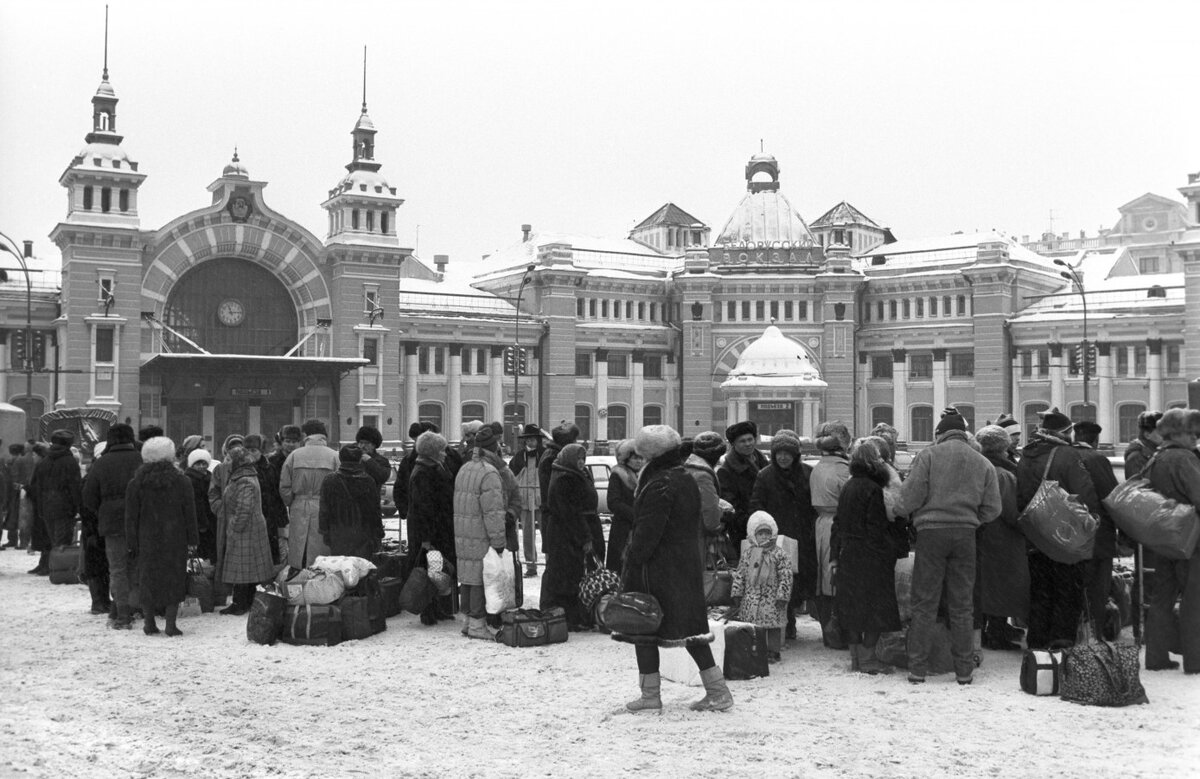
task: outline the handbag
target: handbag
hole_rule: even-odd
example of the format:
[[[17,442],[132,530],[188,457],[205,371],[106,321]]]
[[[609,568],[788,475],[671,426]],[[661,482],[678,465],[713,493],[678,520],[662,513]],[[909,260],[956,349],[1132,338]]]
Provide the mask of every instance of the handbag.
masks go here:
[[[1076,644],[1065,652],[1060,689],[1062,699],[1082,704],[1115,707],[1149,703],[1139,676],[1139,646],[1131,644],[1121,644],[1093,638],[1089,610],[1085,608]]]
[[[618,575],[601,564],[596,555],[592,552],[585,561],[585,573],[579,584],[578,591],[580,603],[590,612],[604,594],[620,591],[620,581]]]
[[[603,598],[601,605],[601,616],[603,625],[612,632],[634,636],[648,636],[656,634],[662,622],[663,614],[661,606],[652,594],[637,592],[619,592]],[[642,569],[643,585],[648,587],[648,577],[644,565]]]
[[[187,574],[186,597],[197,599],[201,613],[210,613],[214,610],[215,602],[213,591],[213,585],[204,572],[201,562],[198,558],[189,558],[187,565]]]
[[[436,593],[435,587],[430,581],[425,567],[414,567],[410,572],[401,589],[399,598],[401,608],[413,614],[420,614],[432,601]]]
[[[907,518],[897,517],[887,523],[886,532],[888,540],[891,544],[896,559],[903,559],[907,558],[911,549],[909,534],[910,523]]]
[[[1018,516],[1017,523],[1024,534],[1039,551],[1054,561],[1065,564],[1072,564],[1090,559],[1094,549],[1095,537],[1099,521],[1077,497],[1066,492],[1057,482],[1046,478],[1059,447],[1054,447],[1048,457],[1040,486],[1023,512]]]
[[[733,573],[729,568],[726,559],[714,543],[709,541],[706,566],[703,572],[703,577],[706,606],[729,606],[733,605],[732,586]]]
[[[1137,476],[1120,484],[1102,501],[1117,527],[1136,541],[1167,559],[1182,560],[1190,558],[1200,540],[1200,519],[1194,506],[1168,498],[1154,490],[1149,479],[1143,477],[1159,457],[1156,452]]]

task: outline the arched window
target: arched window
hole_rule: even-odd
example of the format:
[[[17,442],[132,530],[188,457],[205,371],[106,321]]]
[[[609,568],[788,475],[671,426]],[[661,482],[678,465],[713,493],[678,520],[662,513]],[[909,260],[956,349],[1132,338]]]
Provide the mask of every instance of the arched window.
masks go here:
[[[975,423],[975,406],[968,404],[952,404],[963,418],[966,423],[968,431],[974,433],[977,429]]]
[[[646,406],[643,410],[643,423],[647,426],[663,424],[663,410],[661,406]]]
[[[932,406],[922,405],[912,407],[910,414],[911,421],[910,428],[910,440],[920,442],[930,442],[934,440],[933,410]]]
[[[1083,421],[1096,422],[1097,410],[1095,404],[1090,403],[1086,406],[1080,402],[1069,406],[1068,411],[1068,415],[1072,421],[1077,422]]]
[[[626,407],[621,405],[611,405],[607,407],[608,423],[607,435],[609,440],[614,441],[618,441],[629,437],[628,432],[628,413]]]
[[[381,233],[385,235],[389,234],[389,214],[386,212],[381,212],[380,217],[380,225]]]
[[[443,429],[443,406],[439,403],[428,402],[420,404],[418,410],[419,421],[432,423],[440,429]],[[459,431],[448,431],[448,436],[455,436],[459,435]]]
[[[876,425],[883,424],[893,425],[893,407],[889,405],[880,405],[872,407],[871,412],[871,426],[873,429]]]
[[[1041,420],[1039,413],[1049,410],[1049,405],[1044,402],[1031,402],[1025,404],[1023,417],[1024,421],[1024,425],[1023,432],[1026,440],[1039,425]]]
[[[462,420],[464,423],[474,421],[485,421],[485,406],[481,403],[464,403],[461,408],[462,414]]]
[[[1118,442],[1130,442],[1138,438],[1138,429],[1137,422],[1138,416],[1146,410],[1146,405],[1139,403],[1125,403],[1118,408]]]
[[[83,210],[92,210],[94,203],[94,191],[91,185],[83,186]]]

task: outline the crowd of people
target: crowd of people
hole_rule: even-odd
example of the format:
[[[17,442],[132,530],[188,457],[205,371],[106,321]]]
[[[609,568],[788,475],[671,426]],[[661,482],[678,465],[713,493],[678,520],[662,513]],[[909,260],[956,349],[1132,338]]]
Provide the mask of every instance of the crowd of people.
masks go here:
[[[884,423],[857,439],[841,421],[821,422],[811,442],[788,430],[775,431],[764,455],[756,425],[746,420],[684,441],[670,426],[648,426],[616,445],[607,498],[612,523],[606,540],[578,426],[565,421],[547,433],[525,424],[512,459],[500,456],[501,425],[470,422],[454,447],[431,422],[414,423],[407,432],[414,444],[397,466],[392,498],[407,527],[409,564],[420,567],[436,552],[456,573],[463,635],[491,641],[500,621],[485,608],[484,561],[489,551],[524,554],[525,577],[533,577],[545,556],[539,606],[565,610],[570,630],[603,629],[601,613],[580,601],[580,581],[602,566],[619,574],[622,590],[652,594],[662,607],[662,625],[651,635],[612,635],[634,645],[641,695],[626,705],[629,711],[660,711],[659,647],[684,646],[697,665],[706,691],[696,710],[726,710],[734,704],[713,653],[704,570],[724,562],[732,571],[732,616],[764,628],[769,661],[780,662],[803,613],[818,621],[825,646],[849,652],[850,669],[867,674],[892,673],[878,651],[882,635],[903,629],[895,581],[897,561],[912,556],[911,617],[907,639],[908,682],[924,683],[939,619],[947,625],[956,681],[970,685],[983,650],[1045,648],[1074,641],[1082,623],[1099,637],[1121,540],[1101,500],[1119,483],[1107,458],[1097,451],[1100,426],[1049,410],[1024,446],[1017,422],[1007,415],[973,433],[960,413],[949,407],[937,423],[934,443],[918,452],[905,476],[896,468],[897,431]],[[106,614],[113,629],[128,629],[139,615],[149,636],[163,615],[166,635],[178,636],[177,610],[185,595],[189,559],[211,560],[215,581],[231,588],[232,602],[221,614],[246,614],[257,585],[328,554],[371,558],[384,537],[379,491],[393,473],[377,429],[362,427],[352,443],[334,450],[321,419],[280,429],[273,446],[258,434],[228,436],[217,459],[192,435],[177,446],[158,428],[113,424],[84,475],[71,432],[55,431],[48,445],[12,446],[4,471],[7,543],[41,555],[31,574],[46,574],[51,548],[71,542],[77,518],[82,521],[83,572],[96,614]],[[1125,477],[1144,475],[1165,497],[1200,506],[1200,410],[1175,409],[1141,415],[1139,437],[1127,449]],[[1177,629],[1182,633],[1184,671],[1200,673],[1200,563],[1147,557],[1146,668],[1178,668],[1167,652]],[[1025,539],[1017,520],[1044,480],[1055,480],[1100,518],[1092,559],[1073,565],[1053,561]],[[454,618],[452,601],[435,598],[419,616],[425,626]],[[810,445],[818,452],[814,464],[803,458]]]

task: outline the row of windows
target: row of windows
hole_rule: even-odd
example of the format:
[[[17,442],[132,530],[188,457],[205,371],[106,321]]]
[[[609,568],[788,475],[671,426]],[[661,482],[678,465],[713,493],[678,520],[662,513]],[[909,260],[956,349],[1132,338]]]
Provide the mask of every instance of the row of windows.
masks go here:
[[[655,302],[650,303],[627,300],[613,300],[593,298],[577,298],[576,311],[577,318],[604,319],[636,321],[659,321],[659,303]]]
[[[895,300],[868,302],[864,302],[862,312],[862,321],[880,321],[917,318],[931,318],[957,316],[970,316],[970,300],[966,295],[948,296]]]
[[[752,321],[804,321],[808,319],[808,301],[763,301],[727,301],[723,306],[718,303],[714,308],[715,322],[723,321],[722,312],[726,322]]]
[[[627,406],[615,404],[606,407],[607,439],[615,441],[630,437],[629,417],[630,413]],[[591,406],[578,403],[575,407],[575,422],[581,430],[580,440],[592,440],[593,422],[596,413]],[[444,404],[437,402],[426,402],[419,405],[418,414],[420,420],[433,423],[444,429]],[[487,421],[485,404],[472,402],[461,405],[462,422]],[[643,408],[643,425],[659,425],[663,423],[664,412],[662,406],[648,405]],[[518,424],[524,424],[527,407],[523,403],[515,408]],[[504,419],[511,422],[514,418],[514,405],[508,402],[504,409]],[[451,435],[456,435],[458,431],[451,431]]]
[[[447,347],[423,346],[418,348],[418,373],[424,375],[444,375],[446,371]],[[462,352],[462,375],[488,375],[490,371],[490,347],[463,347]],[[631,355],[627,353],[609,352],[606,361],[609,378],[625,378],[630,376]],[[591,351],[576,351],[575,375],[582,377],[594,376],[595,353]],[[647,354],[643,356],[644,379],[663,379],[663,355]],[[363,357],[372,365],[378,365],[378,339],[366,337],[363,341]],[[505,375],[512,375],[507,364],[504,369]],[[527,359],[532,350],[526,348]]]
[[[913,353],[906,356],[909,380],[928,380],[932,378],[933,353]],[[948,356],[950,378],[972,378],[974,374],[974,352],[950,352]],[[889,354],[871,356],[871,379],[893,379],[893,357]]]
[[[1110,353],[1111,376],[1116,377],[1132,376],[1143,377],[1148,375],[1147,359],[1149,350],[1144,345],[1132,346],[1113,344]],[[1019,352],[1020,374],[1022,378],[1048,377],[1052,358],[1048,348],[1033,350],[1023,350]],[[1165,375],[1178,377],[1182,372],[1182,346],[1177,344],[1167,344],[1163,349]],[[1063,347],[1069,376],[1077,376],[1082,374],[1081,355],[1075,348]],[[1093,355],[1091,374],[1095,375],[1095,355]]]
[[[355,208],[350,210],[350,229],[358,230],[362,229],[368,232],[375,232],[377,223],[379,233],[386,235],[390,233],[390,215],[388,211],[377,211],[369,209],[361,209]],[[331,233],[337,232],[345,227],[345,217],[343,210],[329,212],[329,228]]]
[[[113,210],[113,190],[109,187],[101,187],[100,192],[100,199],[99,208],[101,212],[107,213]],[[83,186],[83,210],[93,210],[95,206],[94,189],[91,185]],[[118,209],[122,212],[128,212],[130,205],[130,190],[123,188],[118,191]]]
[[[933,440],[935,426],[933,406],[927,405],[915,405],[910,408],[909,429],[906,440],[917,442],[928,442]],[[1146,406],[1138,402],[1128,402],[1117,406],[1117,442],[1127,442],[1136,439],[1138,434],[1137,421],[1139,415],[1146,410]],[[1046,402],[1032,402],[1025,404],[1023,414],[1023,429],[1027,436],[1039,426],[1039,413],[1050,409]],[[1067,413],[1074,421],[1096,420],[1096,406],[1079,403],[1068,406]],[[893,407],[889,405],[879,405],[871,408],[871,426],[883,423],[895,425]],[[967,404],[954,404],[954,408],[962,415],[971,431],[977,430],[974,406]],[[1168,407],[1185,407],[1183,400],[1170,403]]]
[[[630,355],[624,353],[608,352],[606,363],[607,369],[607,376],[611,378],[627,378],[630,374]],[[588,351],[576,351],[575,375],[579,377],[592,377],[594,373],[594,352]],[[661,379],[663,375],[663,359],[661,355],[647,354],[643,358],[643,377],[649,379]]]

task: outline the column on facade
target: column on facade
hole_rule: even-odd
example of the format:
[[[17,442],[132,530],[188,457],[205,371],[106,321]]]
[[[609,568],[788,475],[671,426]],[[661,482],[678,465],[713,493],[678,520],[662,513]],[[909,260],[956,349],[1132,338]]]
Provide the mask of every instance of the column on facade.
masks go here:
[[[947,396],[948,376],[947,349],[943,348],[933,349],[932,382],[934,415],[940,414],[941,410],[948,406]]]
[[[201,414],[201,432],[204,440],[212,442],[213,448],[214,456],[223,456],[221,449],[224,442],[215,440],[215,399],[211,397],[206,397],[202,399]]]
[[[1049,369],[1050,391],[1050,407],[1056,408],[1065,413],[1069,411],[1064,407],[1065,397],[1065,372],[1063,349],[1062,343],[1049,343],[1050,361]]]
[[[870,396],[867,385],[870,377],[870,354],[865,351],[858,351],[858,365],[857,384],[855,390],[858,396],[857,402],[858,416],[854,429],[864,431],[870,430],[872,426],[871,421]]]
[[[8,373],[9,363],[8,346],[6,334],[0,330],[0,402],[9,402]]]
[[[738,421],[737,414],[737,400],[732,397],[727,397],[726,402],[726,426],[729,426]]]
[[[736,413],[737,411],[736,421],[749,421],[749,400],[745,398],[739,398],[737,401]]]
[[[462,418],[462,345],[453,343],[449,348],[449,359],[447,365],[447,390],[446,429],[453,431],[461,430]]]
[[[801,399],[802,411],[802,429],[798,431],[800,435],[815,438],[818,421],[818,402],[816,398],[807,395]]]
[[[1113,402],[1113,369],[1111,363],[1111,344],[1107,342],[1096,342],[1097,357],[1096,362],[1096,372],[1098,376],[1097,422],[1102,428],[1099,439],[1101,444],[1111,444],[1115,442],[1116,435]]]
[[[248,433],[262,433],[262,416],[261,399],[255,398],[251,398],[248,403],[247,426]]]
[[[489,383],[489,406],[491,420],[500,420],[503,424],[504,416],[504,369],[503,360],[504,346],[490,346]],[[452,434],[461,438],[461,423],[460,427],[453,430]]]
[[[907,394],[907,387],[908,373],[905,349],[893,349],[891,351],[893,366],[892,374],[893,386],[893,414],[894,426],[897,428],[900,440],[909,440],[911,432],[909,422]]]
[[[404,353],[404,370],[405,392],[404,417],[402,427],[404,429],[419,421],[419,368],[418,343],[410,340],[403,343]],[[447,431],[447,439],[452,440],[458,431],[451,432]]]
[[[593,437],[593,442],[608,441],[607,417],[608,397],[608,349],[595,349],[595,397],[596,409],[595,418],[596,422]]]
[[[632,355],[631,376],[631,396],[628,434],[632,437],[644,424],[644,407],[645,403],[644,380],[644,366],[645,352],[641,350],[635,350]]]
[[[1020,353],[1014,350],[1011,363],[1011,393],[1012,403],[1009,409],[1002,410],[1003,413],[1010,413],[1019,420],[1020,416],[1019,410],[1021,406],[1019,379],[1021,369],[1020,362]]]
[[[1148,409],[1163,409],[1164,403],[1164,368],[1162,358],[1163,339],[1147,339],[1147,350],[1148,404]]]

